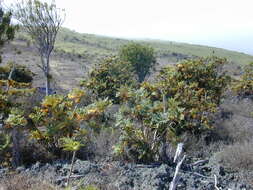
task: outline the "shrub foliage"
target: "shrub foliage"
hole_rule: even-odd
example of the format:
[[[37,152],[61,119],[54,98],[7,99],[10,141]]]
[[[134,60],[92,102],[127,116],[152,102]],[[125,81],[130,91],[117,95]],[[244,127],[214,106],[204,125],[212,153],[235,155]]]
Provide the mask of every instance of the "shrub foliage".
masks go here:
[[[79,89],[75,89],[67,95],[54,95],[46,96],[42,102],[40,107],[36,107],[33,113],[29,116],[32,120],[35,125],[31,132],[31,136],[35,139],[40,143],[44,145],[48,150],[59,156],[62,150],[60,140],[61,139],[66,137],[71,138],[78,138],[84,134],[83,138],[85,138],[85,129],[81,129],[81,123],[86,122],[88,126],[88,124],[96,119],[103,114],[104,110],[110,105],[110,101],[106,99],[97,101],[85,107],[78,107],[78,104],[85,95],[84,91]]]
[[[121,59],[128,62],[133,66],[134,70],[138,77],[138,81],[141,82],[143,82],[146,76],[150,74],[156,63],[156,59],[155,55],[154,50],[153,48],[142,44],[136,43],[129,43],[121,48],[119,54]]]
[[[85,87],[88,89],[99,98],[107,98],[111,99],[114,103],[119,103],[119,101],[117,97],[116,98],[116,94],[118,90],[121,86],[134,86],[136,83],[135,76],[133,73],[133,67],[128,62],[122,61],[119,58],[115,57],[109,57],[104,60],[100,64],[96,65],[94,69],[90,72],[88,79],[81,82],[81,86]]]
[[[240,96],[253,96],[253,63],[250,63],[250,64],[244,67],[244,72],[240,80],[234,82],[232,89],[234,92]]]
[[[221,67],[225,62],[225,60],[216,58],[208,58],[204,59],[188,60],[175,65],[163,68],[160,73],[155,84],[143,83],[141,88],[137,91],[129,89],[123,88],[119,91],[118,96],[125,102],[121,107],[117,117],[117,126],[121,131],[121,138],[119,143],[115,148],[116,153],[126,156],[131,159],[142,161],[150,161],[159,158],[159,149],[165,142],[175,142],[179,140],[181,135],[188,131],[198,136],[201,132],[212,129],[212,119],[211,115],[215,113],[220,102],[224,91],[230,80],[231,79],[221,72]]]

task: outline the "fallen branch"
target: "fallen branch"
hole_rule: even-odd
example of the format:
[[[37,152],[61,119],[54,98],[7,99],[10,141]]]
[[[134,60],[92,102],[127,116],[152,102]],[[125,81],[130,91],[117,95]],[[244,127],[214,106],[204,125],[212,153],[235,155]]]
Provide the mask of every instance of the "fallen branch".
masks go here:
[[[174,176],[172,182],[171,182],[169,190],[175,190],[179,179],[179,175],[178,174],[182,164],[186,157],[185,154],[181,161],[178,162],[176,168]]]
[[[184,144],[183,143],[179,143],[177,146],[177,148],[174,158],[173,162],[176,163],[179,159],[183,150],[183,146]]]
[[[198,166],[199,165],[208,163],[208,160],[200,160],[195,162],[191,165],[194,166]]]
[[[218,190],[220,190],[218,186],[217,185],[218,181],[217,183],[217,177],[214,173],[215,186],[215,189]]]

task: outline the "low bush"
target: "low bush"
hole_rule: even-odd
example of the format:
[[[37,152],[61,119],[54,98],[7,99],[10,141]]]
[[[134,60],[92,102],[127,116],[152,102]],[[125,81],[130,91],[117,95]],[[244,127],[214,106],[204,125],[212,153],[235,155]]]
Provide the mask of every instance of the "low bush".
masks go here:
[[[32,84],[28,83],[23,83],[15,81],[11,79],[7,79],[9,80],[0,80],[0,108],[2,120],[1,123],[3,124],[3,128],[2,130],[7,134],[11,136],[12,148],[11,153],[10,152],[7,154],[11,154],[12,159],[12,167],[16,167],[21,164],[21,158],[19,145],[20,143],[20,135],[21,131],[23,131],[27,123],[27,121],[25,117],[25,110],[22,109],[22,104],[24,103],[20,101],[20,99],[31,96],[32,93],[33,95],[34,89],[30,88]]]
[[[119,101],[117,97],[116,98],[116,94],[118,90],[121,86],[135,86],[136,84],[135,76],[133,72],[133,68],[129,62],[123,61],[116,57],[109,57],[104,60],[99,65],[98,63],[90,73],[87,80],[83,80],[81,83],[81,86],[85,87],[90,90],[93,94],[99,98],[108,98],[114,102],[115,103],[119,103]]]
[[[135,73],[138,77],[138,82],[142,83],[145,79],[147,75],[148,76],[155,67],[156,63],[157,65],[154,49],[151,47],[143,44],[137,43],[132,43],[134,42],[122,46],[122,47],[119,51],[119,55],[121,60],[128,62],[132,65],[133,68]]]
[[[131,89],[124,87],[120,89],[117,95],[123,103],[117,115],[117,122],[116,126],[120,129],[121,133],[120,142],[115,147],[115,151],[125,157],[142,162],[148,162],[161,159],[161,155],[160,151],[164,145],[168,142],[173,144],[182,140],[183,134],[188,133],[199,137],[203,132],[210,131],[213,126],[213,121],[212,117],[217,110],[222,97],[225,90],[231,79],[226,74],[221,72],[221,68],[226,62],[225,60],[214,57],[215,58],[197,59],[184,61],[174,66],[165,67],[161,71],[156,83],[152,84],[146,82],[142,84],[140,89]]]
[[[62,152],[62,149],[60,145],[60,139],[65,137],[74,138],[82,142],[82,144],[86,144],[87,130],[90,128],[99,128],[99,122],[102,122],[101,118],[105,110],[111,103],[111,102],[106,99],[97,101],[84,107],[79,107],[80,100],[85,97],[85,91],[78,89],[73,89],[69,94],[65,95],[54,95],[46,96],[39,107],[35,107],[34,112],[29,115],[33,122],[34,126],[31,130],[31,137],[35,139],[40,143],[50,152],[58,156],[60,156]]]
[[[234,82],[232,89],[237,95],[245,97],[245,96],[249,96],[253,97],[253,63],[251,63],[244,67],[244,71],[243,75],[242,75],[240,80]]]

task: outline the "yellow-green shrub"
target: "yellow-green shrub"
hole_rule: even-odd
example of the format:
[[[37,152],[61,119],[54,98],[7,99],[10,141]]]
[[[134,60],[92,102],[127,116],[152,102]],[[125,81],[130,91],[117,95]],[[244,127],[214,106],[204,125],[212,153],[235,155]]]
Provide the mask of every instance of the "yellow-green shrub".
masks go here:
[[[67,95],[54,95],[46,96],[42,102],[40,107],[35,107],[34,112],[29,116],[32,120],[34,124],[34,128],[31,132],[31,136],[39,142],[43,144],[48,150],[58,155],[61,153],[60,139],[67,137],[71,138],[74,137],[78,139],[80,138],[78,137],[83,135],[85,139],[85,130],[81,129],[81,123],[86,122],[87,126],[90,122],[97,121],[99,117],[103,114],[104,110],[110,105],[110,101],[106,99],[97,101],[87,106],[83,107],[78,107],[78,103],[80,102],[81,98],[85,97],[85,92],[79,89],[75,89]]]
[[[143,88],[137,89],[139,90],[127,89],[121,90],[118,95],[120,98],[124,99],[124,103],[117,114],[117,120],[116,127],[120,129],[121,133],[120,141],[114,148],[116,154],[126,157],[128,159],[132,159],[136,161],[147,162],[155,160],[155,158],[159,157],[159,149],[162,144],[167,141],[172,141],[176,140],[175,129],[180,128],[184,126],[184,116],[183,114],[184,108],[180,107],[178,102],[172,98],[168,100],[168,109],[165,110],[163,102],[159,100],[153,101],[148,91]]]
[[[118,90],[121,86],[135,86],[136,84],[135,76],[133,73],[133,67],[128,62],[122,61],[119,58],[115,57],[109,57],[104,60],[99,64],[96,65],[94,69],[90,72],[88,79],[81,82],[81,86],[85,87],[88,89],[99,98],[103,99],[108,97],[110,99],[115,103],[119,103],[119,101],[117,97],[116,98],[116,94]]]
[[[118,97],[125,103],[123,103],[117,116],[117,125],[121,131],[121,138],[119,144],[115,147],[116,153],[141,161],[151,161],[158,157],[158,151],[162,143],[179,141],[181,135],[187,132],[198,135],[202,132],[212,128],[212,114],[216,112],[223,93],[230,81],[230,78],[221,72],[221,66],[227,62],[223,59],[220,59],[216,58],[197,59],[184,61],[174,66],[169,66],[162,69],[154,84],[146,83],[142,83],[141,88],[137,90],[131,90],[127,88],[121,88],[118,93]]]
[[[244,71],[243,75],[242,75],[240,80],[234,82],[232,88],[233,91],[240,96],[253,96],[253,63],[250,64],[244,67]]]
[[[219,104],[221,100],[223,93],[230,82],[230,77],[227,76],[226,73],[222,72],[222,67],[226,62],[226,60],[220,58],[214,57],[209,58],[203,58],[183,61],[175,66],[170,66],[163,69],[161,71],[156,84],[158,88],[156,91],[157,94],[163,94],[167,98],[174,98],[184,110],[185,120],[188,122],[184,129],[189,131],[195,134],[212,126],[212,121],[210,115],[216,111]],[[163,97],[159,97],[160,99]]]

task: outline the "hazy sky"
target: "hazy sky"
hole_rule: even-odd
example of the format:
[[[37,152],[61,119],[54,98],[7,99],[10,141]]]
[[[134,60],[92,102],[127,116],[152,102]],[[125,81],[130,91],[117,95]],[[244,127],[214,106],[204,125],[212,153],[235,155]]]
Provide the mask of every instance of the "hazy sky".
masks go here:
[[[128,38],[149,38],[191,43],[207,45],[225,48],[253,54],[253,0],[56,0],[56,4],[60,7],[66,9],[66,19],[64,26],[79,32],[105,35]]]

